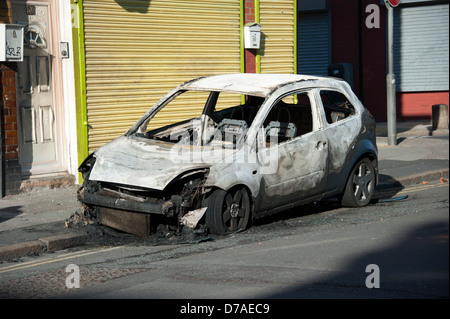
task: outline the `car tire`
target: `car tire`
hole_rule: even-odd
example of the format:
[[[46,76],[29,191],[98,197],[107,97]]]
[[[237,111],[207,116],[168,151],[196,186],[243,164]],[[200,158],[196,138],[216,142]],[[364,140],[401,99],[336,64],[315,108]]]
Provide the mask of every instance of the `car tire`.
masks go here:
[[[241,188],[236,188],[229,191],[224,191],[220,189],[215,190],[207,199],[207,209],[205,217],[205,222],[211,233],[214,234],[223,235],[243,230],[245,230],[249,224],[251,209],[250,199],[248,191],[243,187]]]
[[[373,196],[375,188],[376,179],[374,166],[369,158],[363,158],[358,162],[352,170],[348,178],[347,182],[341,202],[343,206],[350,207],[361,207],[365,206],[369,204]]]

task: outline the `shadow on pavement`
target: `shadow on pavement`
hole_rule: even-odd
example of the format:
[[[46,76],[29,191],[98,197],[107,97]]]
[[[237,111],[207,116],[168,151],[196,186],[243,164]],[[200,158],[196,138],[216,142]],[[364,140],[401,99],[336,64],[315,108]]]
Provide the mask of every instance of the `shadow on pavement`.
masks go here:
[[[269,296],[262,296],[260,298],[283,299],[306,298],[310,299],[319,298],[332,298],[345,299],[349,298],[372,299],[383,298],[440,299],[449,297],[449,253],[449,225],[445,222],[431,222],[415,229],[406,234],[398,242],[393,242],[391,246],[368,252],[348,263],[343,269],[349,269],[343,273],[326,275],[315,281],[296,285],[289,289],[282,290]],[[373,278],[367,279],[376,272],[366,270],[366,266],[374,264],[379,267],[379,288],[373,288],[369,289],[366,285],[366,280],[374,284]]]
[[[338,198],[336,196],[325,199],[321,201],[295,207],[291,209],[259,216],[253,221],[252,225],[257,226],[266,225],[278,221],[283,221],[295,218],[328,212],[342,207]],[[370,204],[373,205],[383,201],[394,201],[403,197],[397,196],[404,188],[400,182],[388,175],[380,174],[380,183],[384,184],[376,188],[374,196]]]
[[[21,214],[23,211],[21,210],[22,206],[10,206],[12,207],[0,208],[0,223],[4,222],[17,216]]]

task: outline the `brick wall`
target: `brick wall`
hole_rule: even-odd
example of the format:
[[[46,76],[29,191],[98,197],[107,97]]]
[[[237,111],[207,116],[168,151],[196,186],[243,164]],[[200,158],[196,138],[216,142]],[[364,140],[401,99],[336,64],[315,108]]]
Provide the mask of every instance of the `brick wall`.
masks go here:
[[[256,50],[250,49],[246,49],[244,53],[245,55],[245,73],[256,73]],[[256,18],[254,2],[254,0],[245,0],[244,5],[244,24],[255,22]]]
[[[245,23],[254,22],[255,22],[255,11],[254,0],[245,0],[245,7],[244,9],[245,15],[244,19]]]
[[[15,65],[4,63],[0,66],[2,93],[2,101],[1,99],[3,118],[3,130],[2,134],[3,138],[3,145],[4,159],[7,161],[18,160],[18,145],[17,122],[16,97],[15,76],[16,74]]]
[[[449,104],[449,91],[445,92],[417,92],[401,93],[397,93],[397,117],[399,121],[416,120],[424,119],[431,120],[432,116],[432,106],[438,104]]]
[[[18,141],[17,109],[16,106],[16,81],[17,63],[0,62],[0,119],[1,123],[2,153],[2,161],[1,165],[3,165],[2,176],[3,184],[1,188],[6,195],[17,192],[21,184],[21,168],[19,164]],[[10,0],[5,1],[3,0],[0,3],[0,23],[11,23],[11,7]]]

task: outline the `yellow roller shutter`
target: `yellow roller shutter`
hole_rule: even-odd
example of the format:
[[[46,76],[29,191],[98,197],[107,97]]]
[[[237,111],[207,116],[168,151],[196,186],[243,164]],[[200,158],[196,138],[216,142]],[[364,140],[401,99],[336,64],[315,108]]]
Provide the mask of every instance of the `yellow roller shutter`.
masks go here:
[[[240,72],[240,9],[238,0],[144,0],[138,1],[116,0],[83,0],[86,62],[86,96],[88,127],[88,144],[90,152],[123,133],[138,119],[160,98],[178,84],[196,77],[215,74]],[[168,114],[167,124],[176,120],[176,114]]]
[[[292,74],[296,73],[295,66],[295,0],[260,0],[260,23],[262,27],[263,36],[261,40],[263,50],[261,50],[261,73],[283,73]]]

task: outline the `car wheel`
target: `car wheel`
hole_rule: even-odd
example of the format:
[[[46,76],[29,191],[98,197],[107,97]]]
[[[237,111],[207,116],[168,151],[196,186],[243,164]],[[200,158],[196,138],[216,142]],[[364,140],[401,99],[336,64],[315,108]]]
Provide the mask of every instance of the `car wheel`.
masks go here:
[[[353,169],[348,179],[344,193],[342,199],[342,205],[349,207],[362,207],[368,205],[372,198],[374,193],[375,187],[375,171],[372,162],[367,158],[363,158]]]
[[[250,216],[251,208],[249,194],[245,188],[237,188],[227,192],[219,189],[215,190],[210,196],[207,201],[208,209],[207,209],[205,218],[206,226],[209,227],[211,233],[221,235],[246,229],[248,225]]]

